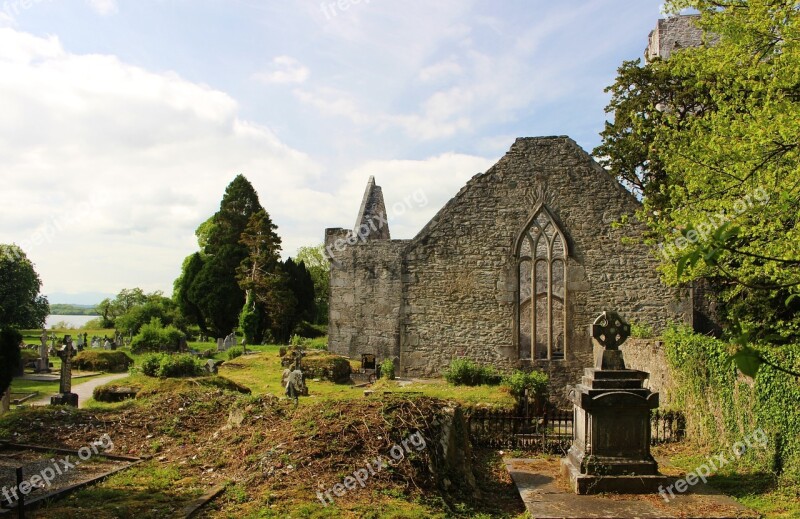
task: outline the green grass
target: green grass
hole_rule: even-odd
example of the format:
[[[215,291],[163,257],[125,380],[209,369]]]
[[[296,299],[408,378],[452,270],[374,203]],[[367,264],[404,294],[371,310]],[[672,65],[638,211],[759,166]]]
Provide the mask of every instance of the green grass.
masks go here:
[[[99,486],[91,487],[78,491],[63,500],[52,502],[30,516],[35,517],[76,517],[76,510],[82,510],[93,518],[140,517],[170,517],[178,509],[201,495],[206,490],[195,477],[183,477],[177,469],[154,460],[146,462],[113,475]],[[138,510],[137,515],[129,512]]]
[[[734,498],[742,504],[769,518],[792,519],[800,518],[800,492],[795,488],[783,488],[779,486],[775,475],[756,470],[749,466],[745,457],[722,468],[720,472],[708,478],[708,485]],[[686,473],[705,463],[712,453],[706,449],[698,448],[687,443],[682,445],[677,452],[667,452],[670,463],[681,472]]]

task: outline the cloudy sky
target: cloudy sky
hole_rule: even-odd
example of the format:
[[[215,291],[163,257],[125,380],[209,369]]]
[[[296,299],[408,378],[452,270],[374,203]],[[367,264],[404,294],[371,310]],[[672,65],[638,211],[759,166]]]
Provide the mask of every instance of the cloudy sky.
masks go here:
[[[197,250],[194,229],[217,209],[225,186],[240,172],[250,179],[279,229],[285,256],[293,255],[299,246],[321,243],[325,227],[353,227],[363,190],[371,174],[384,189],[393,238],[411,238],[472,175],[484,171],[504,154],[517,136],[569,135],[588,151],[598,144],[607,96],[604,91],[622,60],[639,58],[660,13],[660,1],[632,0],[480,0],[117,0],[0,0],[0,243],[19,243],[35,264],[52,302],[94,302],[93,297],[137,286],[170,294],[184,257]]]

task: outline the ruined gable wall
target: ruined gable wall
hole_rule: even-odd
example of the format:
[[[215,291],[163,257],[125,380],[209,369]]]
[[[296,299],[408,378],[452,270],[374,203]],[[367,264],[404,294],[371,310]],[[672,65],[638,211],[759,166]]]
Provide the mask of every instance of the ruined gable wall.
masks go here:
[[[587,327],[601,311],[615,309],[627,318],[660,330],[669,320],[684,320],[685,306],[677,301],[675,290],[664,287],[658,279],[655,259],[643,245],[622,245],[622,237],[635,238],[641,229],[629,225],[615,230],[610,224],[624,215],[633,215],[639,203],[568,137],[529,139],[518,139],[506,156],[485,174],[474,177],[408,246],[401,335],[401,371],[408,376],[438,376],[454,357],[463,356],[507,370],[519,365],[514,328],[515,294],[517,287],[516,261],[512,249],[516,239],[531,215],[541,191],[548,206],[571,240],[572,253],[568,267],[568,335],[567,358],[563,361],[535,361],[536,366],[551,372],[554,386],[576,381],[584,368],[592,365],[592,348]]]
[[[407,242],[403,240],[374,240],[347,246],[338,251],[332,246],[328,250],[333,252],[330,281],[329,322],[329,351],[358,360],[363,352],[377,354],[379,360],[391,358],[396,360],[399,356],[399,328],[402,286],[402,252]],[[349,231],[340,229],[327,229],[326,234],[326,246],[346,237]]]

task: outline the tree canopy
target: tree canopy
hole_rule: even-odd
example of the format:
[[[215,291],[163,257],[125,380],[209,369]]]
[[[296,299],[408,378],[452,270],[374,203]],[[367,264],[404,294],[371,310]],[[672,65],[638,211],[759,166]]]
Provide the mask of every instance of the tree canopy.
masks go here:
[[[650,63],[626,62],[620,69],[608,110],[615,115],[602,134],[603,143],[594,151],[611,173],[643,196],[644,208],[639,215],[649,226],[648,242],[659,248],[664,279],[674,285],[707,278],[719,289],[722,312],[733,332],[775,344],[800,340],[800,102],[800,14],[795,0],[673,0],[665,7],[674,14],[687,7],[699,10],[698,25],[705,33],[705,46],[681,49],[665,60],[657,59]]]
[[[43,326],[49,311],[49,305],[46,297],[40,295],[41,281],[32,263],[21,249],[15,245],[0,245],[0,328],[39,328]]]

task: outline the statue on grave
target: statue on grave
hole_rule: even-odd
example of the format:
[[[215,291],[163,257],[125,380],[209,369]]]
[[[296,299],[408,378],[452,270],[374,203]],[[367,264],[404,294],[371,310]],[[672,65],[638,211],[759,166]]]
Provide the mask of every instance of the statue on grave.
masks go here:
[[[66,345],[57,353],[62,362],[61,367],[59,390],[59,394],[51,397],[51,405],[66,405],[78,407],[78,395],[71,392],[72,366],[72,359],[75,355],[76,351],[72,343],[72,339],[70,335],[66,335],[64,339]]]

